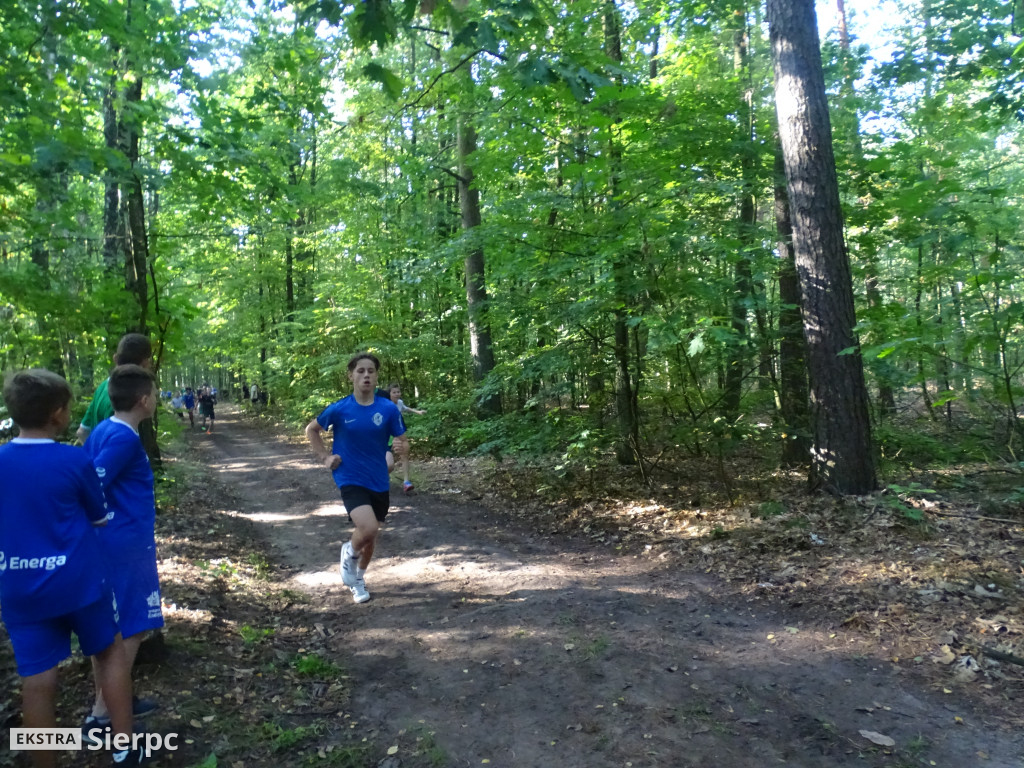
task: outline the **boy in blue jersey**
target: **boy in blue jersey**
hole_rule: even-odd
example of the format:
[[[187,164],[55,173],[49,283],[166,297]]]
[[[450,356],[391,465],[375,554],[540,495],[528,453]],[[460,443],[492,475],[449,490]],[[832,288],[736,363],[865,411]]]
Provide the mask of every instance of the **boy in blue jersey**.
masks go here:
[[[196,397],[192,387],[188,387],[185,392],[182,398],[183,404],[188,414],[191,428],[194,428],[196,401]]]
[[[409,439],[403,435],[394,439],[392,445],[392,453],[403,466],[404,476],[403,489],[406,494],[410,493],[414,488],[410,478]],[[389,384],[388,395],[390,400],[397,406],[402,417],[403,428],[405,425],[404,416],[406,412],[424,416],[426,411],[412,408],[406,405],[401,398],[401,385],[396,381]]]
[[[381,361],[371,353],[359,353],[348,362],[348,377],[353,386],[353,394],[333,403],[306,426],[305,434],[319,459],[331,470],[350,518],[356,528],[350,540],[341,549],[341,573],[344,584],[349,587],[356,603],[366,602],[371,597],[365,586],[364,575],[373,555],[380,525],[388,514],[390,481],[387,455],[389,438],[402,435],[405,431],[398,408],[387,398],[379,395],[375,390]],[[333,430],[332,451],[328,452],[322,437],[327,430]]]
[[[154,478],[148,458],[138,433],[138,426],[143,421],[153,417],[158,401],[156,384],[150,372],[137,365],[123,365],[113,369],[109,379],[108,392],[115,414],[95,427],[85,445],[110,508],[109,523],[99,534],[101,549],[104,555],[118,609],[120,626],[130,670],[146,632],[163,627],[154,533],[155,518]],[[96,702],[83,727],[88,730],[105,728],[109,722],[109,714],[101,691],[97,690]],[[156,703],[145,699],[135,699],[132,712],[138,717],[157,709]]]
[[[110,586],[104,579],[105,569],[94,527],[106,524],[109,512],[90,460],[82,449],[55,442],[70,424],[71,389],[63,378],[49,371],[37,369],[18,372],[6,380],[2,393],[11,416],[20,429],[19,437],[0,447],[0,611],[12,642],[23,689],[23,727],[56,728],[57,665],[71,654],[70,637],[73,631],[84,654],[93,656],[97,683],[109,705],[113,732],[117,738],[130,739],[132,724],[130,675]],[[116,751],[112,757],[118,766],[140,765],[146,755],[145,747]],[[54,752],[32,751],[36,768],[56,766]]]

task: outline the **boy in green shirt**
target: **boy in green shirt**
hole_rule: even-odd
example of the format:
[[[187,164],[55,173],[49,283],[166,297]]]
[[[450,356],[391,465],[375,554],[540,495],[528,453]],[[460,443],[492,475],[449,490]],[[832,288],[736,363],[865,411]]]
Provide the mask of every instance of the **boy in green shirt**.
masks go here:
[[[152,348],[149,339],[142,334],[132,333],[124,335],[118,345],[114,360],[115,366],[129,364],[139,365],[147,370],[151,370],[152,362]],[[113,415],[114,411],[108,395],[109,378],[98,386],[76,433],[77,443],[83,444],[95,426]]]

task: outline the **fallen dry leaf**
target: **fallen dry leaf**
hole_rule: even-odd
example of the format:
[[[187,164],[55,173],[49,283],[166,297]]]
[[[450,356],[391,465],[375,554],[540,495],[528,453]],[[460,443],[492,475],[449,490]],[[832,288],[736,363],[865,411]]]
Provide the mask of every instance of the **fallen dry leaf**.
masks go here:
[[[887,747],[893,747],[897,743],[892,738],[873,731],[859,730],[860,735],[877,745]]]

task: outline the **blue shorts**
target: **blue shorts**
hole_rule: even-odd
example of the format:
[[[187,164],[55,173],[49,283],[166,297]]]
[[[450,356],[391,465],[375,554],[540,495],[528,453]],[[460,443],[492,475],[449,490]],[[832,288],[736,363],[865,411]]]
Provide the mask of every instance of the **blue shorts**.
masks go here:
[[[91,604],[66,614],[25,624],[7,624],[7,629],[14,651],[19,675],[26,677],[46,672],[71,655],[70,637],[73,632],[78,637],[79,645],[85,655],[93,656],[107,649],[114,641],[119,631],[113,597],[108,588],[106,596]]]
[[[371,506],[378,522],[384,522],[388,512],[390,500],[389,491],[380,492],[372,491],[362,486],[350,485],[344,485],[339,488],[343,502],[351,520],[351,511],[361,506]]]
[[[112,585],[118,613],[118,622],[123,637],[128,638],[145,631],[164,627],[162,614],[160,589],[155,556],[123,562],[110,561],[108,568],[108,580]]]

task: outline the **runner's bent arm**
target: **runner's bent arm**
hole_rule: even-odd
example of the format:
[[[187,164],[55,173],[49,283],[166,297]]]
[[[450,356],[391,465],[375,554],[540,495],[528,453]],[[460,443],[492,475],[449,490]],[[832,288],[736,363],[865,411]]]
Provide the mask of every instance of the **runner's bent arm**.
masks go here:
[[[305,429],[305,433],[307,438],[319,460],[332,471],[341,465],[341,457],[328,451],[323,440],[323,435],[325,431],[315,418],[309,423]]]

